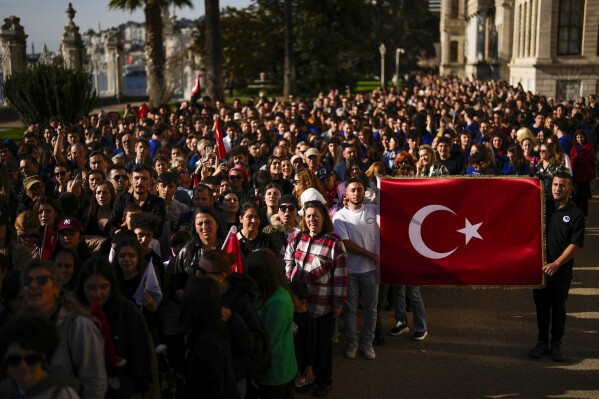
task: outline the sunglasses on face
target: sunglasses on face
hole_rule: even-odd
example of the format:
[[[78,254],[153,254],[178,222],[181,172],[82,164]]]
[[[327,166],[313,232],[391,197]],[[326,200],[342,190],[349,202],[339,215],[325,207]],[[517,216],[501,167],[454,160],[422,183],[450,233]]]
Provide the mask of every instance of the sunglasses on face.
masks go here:
[[[33,276],[28,276],[23,279],[23,285],[26,287],[30,287],[34,280],[36,282],[38,286],[43,286],[47,284],[49,280],[53,280],[53,277],[49,275],[38,275],[40,276],[31,277]]]
[[[66,171],[62,171],[60,172],[56,172],[55,175],[58,176],[62,177],[62,176],[66,175],[67,172]]]
[[[230,175],[229,178],[230,179],[232,180],[237,179],[243,179],[243,176],[241,175]]]
[[[26,365],[31,366],[40,363],[42,359],[41,355],[37,353],[27,355],[23,356],[15,355],[10,355],[6,356],[6,360],[9,367],[18,367],[24,359]]]
[[[296,206],[292,204],[288,205],[284,205],[284,204],[279,206],[279,210],[283,212],[290,211],[288,212],[293,212],[297,210],[297,208]]]
[[[115,175],[113,178],[113,180],[118,181],[123,181],[128,180],[128,176],[126,175]]]

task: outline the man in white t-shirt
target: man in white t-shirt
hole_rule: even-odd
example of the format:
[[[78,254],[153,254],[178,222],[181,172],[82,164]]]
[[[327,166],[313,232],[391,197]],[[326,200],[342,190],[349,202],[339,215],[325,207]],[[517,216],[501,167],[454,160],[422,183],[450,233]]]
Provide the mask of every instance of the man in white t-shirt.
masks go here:
[[[347,301],[344,308],[345,331],[348,341],[348,345],[345,351],[345,357],[351,359],[355,358],[359,348],[366,359],[374,360],[376,356],[372,344],[374,337],[377,315],[378,287],[378,281],[376,269],[379,262],[379,246],[380,230],[377,220],[377,206],[370,204],[364,204],[366,182],[359,178],[352,178],[346,181],[346,196],[349,201],[347,207],[342,209],[335,214],[333,221],[335,232],[343,241],[347,251],[348,259],[348,278]],[[362,336],[362,346],[358,346],[358,339],[356,315],[360,299],[363,306],[365,318]]]

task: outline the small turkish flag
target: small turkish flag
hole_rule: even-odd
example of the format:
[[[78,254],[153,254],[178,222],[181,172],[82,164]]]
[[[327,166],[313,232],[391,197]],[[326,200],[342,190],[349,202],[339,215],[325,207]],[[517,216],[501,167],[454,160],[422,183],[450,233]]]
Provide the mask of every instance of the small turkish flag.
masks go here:
[[[227,152],[224,143],[223,138],[223,134],[222,125],[218,116],[214,116],[214,129],[216,137],[217,143],[217,152],[219,159],[223,159],[227,156]]]
[[[541,286],[543,282],[544,249],[543,245],[542,194],[540,180],[530,178],[426,178],[392,179],[386,178],[379,181],[380,192],[381,260],[381,282],[404,285],[472,285],[495,286]]]
[[[231,272],[243,273],[243,265],[241,249],[239,240],[237,236],[237,228],[234,226],[232,226],[228,234],[222,247],[222,250],[228,253],[233,255],[235,262],[231,267]]]

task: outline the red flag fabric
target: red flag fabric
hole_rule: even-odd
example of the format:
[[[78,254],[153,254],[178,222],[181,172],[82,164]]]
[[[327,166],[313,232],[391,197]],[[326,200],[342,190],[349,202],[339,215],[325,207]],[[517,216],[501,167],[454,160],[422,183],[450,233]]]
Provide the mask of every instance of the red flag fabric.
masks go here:
[[[142,103],[137,114],[137,116],[138,120],[142,121],[149,112],[149,107],[145,104],[147,103]]]
[[[222,126],[220,122],[220,119],[217,115],[214,119],[214,129],[216,137],[217,143],[217,152],[219,159],[223,159],[226,157],[227,153],[224,143],[223,139],[223,135]]]
[[[196,74],[193,85],[192,90],[192,95],[199,95],[201,94],[201,90],[200,75],[198,74]]]
[[[238,238],[235,232],[230,232],[227,236],[225,243],[223,245],[222,250],[233,255],[236,262],[231,266],[231,272],[243,273],[244,272],[243,268],[242,255],[240,247],[240,243]]]
[[[379,215],[381,232],[380,273],[382,282],[403,285],[471,285],[494,286],[541,286],[543,282],[542,268],[544,261],[542,208],[542,193],[540,181],[532,178],[418,178],[395,179],[384,178],[379,181],[380,193]]]
[[[100,332],[103,338],[104,342],[105,359],[109,364],[114,365],[118,364],[120,360],[116,352],[111,335],[111,327],[106,318],[102,307],[97,300],[93,299],[91,302],[89,307],[90,313]]]

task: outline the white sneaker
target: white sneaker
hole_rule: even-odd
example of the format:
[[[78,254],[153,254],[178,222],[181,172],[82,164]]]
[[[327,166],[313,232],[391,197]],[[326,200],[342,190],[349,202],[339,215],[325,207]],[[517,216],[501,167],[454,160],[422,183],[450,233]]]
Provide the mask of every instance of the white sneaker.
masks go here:
[[[370,343],[363,345],[362,351],[364,358],[368,360],[373,360],[376,358],[376,354],[373,347],[371,343]]]
[[[349,344],[345,350],[344,354],[346,358],[350,359],[354,359],[356,357],[358,350],[358,344],[354,342],[353,342]]]

